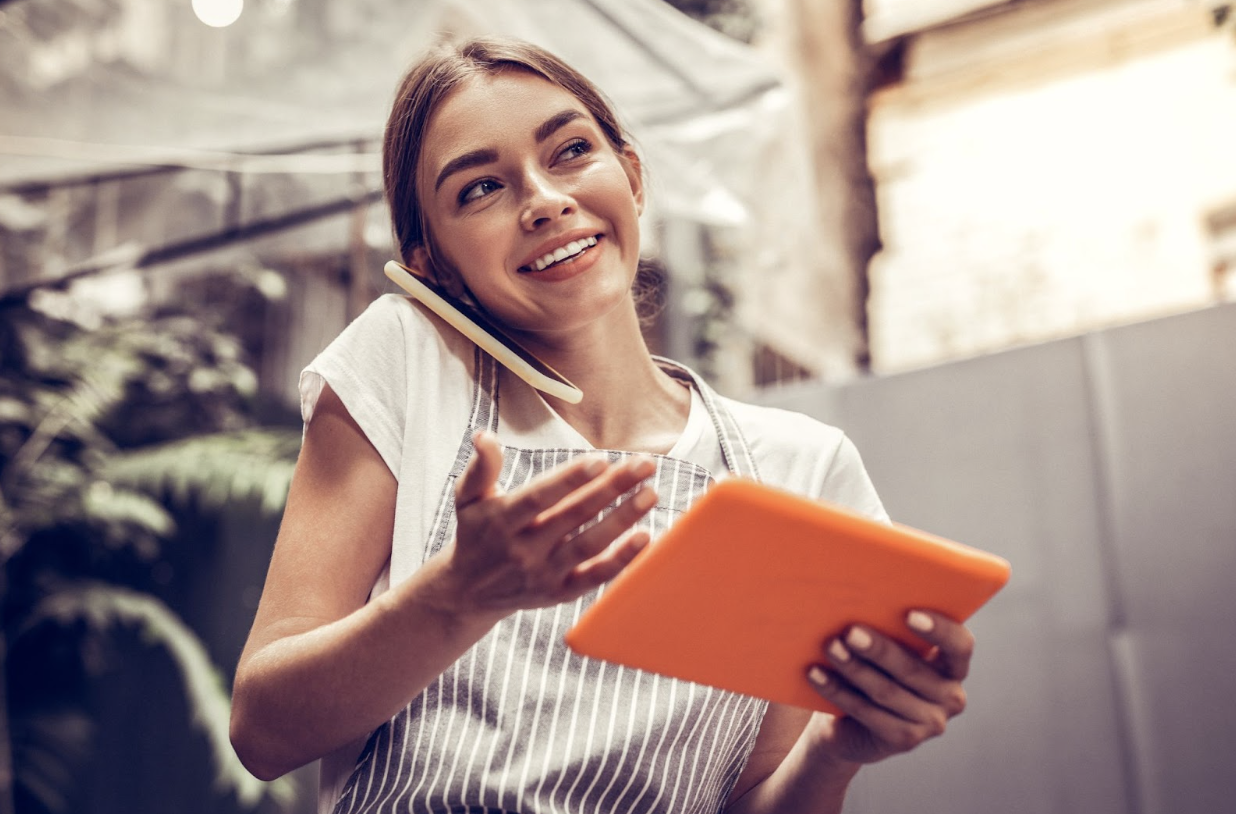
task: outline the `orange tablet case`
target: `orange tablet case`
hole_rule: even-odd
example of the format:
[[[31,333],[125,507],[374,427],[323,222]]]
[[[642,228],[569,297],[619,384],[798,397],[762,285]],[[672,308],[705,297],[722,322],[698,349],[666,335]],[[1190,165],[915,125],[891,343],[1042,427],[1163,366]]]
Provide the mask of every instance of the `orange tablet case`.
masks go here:
[[[824,644],[854,622],[870,625],[923,654],[928,648],[904,623],[906,612],[916,608],[935,610],[960,621],[967,619],[1009,580],[1010,564],[997,556],[904,526],[879,523],[854,513],[747,480],[732,477],[718,483],[614,580],[567,634],[566,644],[581,654],[795,706],[834,712],[838,711],[813,691],[805,676],[810,664],[825,662]]]

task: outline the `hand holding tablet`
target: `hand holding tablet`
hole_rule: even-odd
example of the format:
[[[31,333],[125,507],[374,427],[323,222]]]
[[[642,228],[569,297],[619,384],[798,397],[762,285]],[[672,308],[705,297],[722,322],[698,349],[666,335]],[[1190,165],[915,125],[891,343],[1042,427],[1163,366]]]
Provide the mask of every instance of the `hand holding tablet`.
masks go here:
[[[805,679],[808,666],[823,659],[822,644],[856,622],[874,628],[922,655],[928,648],[906,625],[906,615],[912,609],[930,609],[963,622],[1008,582],[1011,565],[997,556],[904,526],[877,522],[851,512],[743,479],[731,478],[717,484],[611,583],[566,636],[567,644],[581,654],[799,707],[836,712]]]

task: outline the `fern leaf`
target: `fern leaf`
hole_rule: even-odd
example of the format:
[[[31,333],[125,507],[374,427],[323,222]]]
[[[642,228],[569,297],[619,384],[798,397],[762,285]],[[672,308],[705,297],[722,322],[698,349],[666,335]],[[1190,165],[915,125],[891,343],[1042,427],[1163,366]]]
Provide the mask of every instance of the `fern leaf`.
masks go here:
[[[174,519],[162,505],[145,494],[116,488],[103,481],[98,481],[85,491],[83,502],[83,513],[96,524],[105,525],[135,526],[159,537],[169,537],[175,532],[176,526]]]
[[[197,436],[113,455],[100,471],[102,477],[113,484],[141,490],[182,503],[195,499],[202,509],[217,511],[234,502],[254,502],[269,514],[276,514],[284,506],[300,441],[300,432],[281,429],[264,429]]]
[[[92,736],[92,723],[85,714],[72,710],[47,710],[35,712],[19,711],[10,719],[12,732],[14,785],[22,787],[48,812],[65,812],[69,809],[70,795],[65,791],[72,786],[75,771],[87,757]]]
[[[254,808],[266,793],[285,803],[294,792],[289,782],[283,781],[267,784],[254,778],[242,765],[230,745],[229,734],[230,700],[221,675],[210,660],[199,638],[165,605],[154,597],[127,589],[95,582],[68,584],[47,596],[37,605],[18,635],[46,621],[66,624],[83,620],[92,630],[101,631],[120,625],[136,627],[145,641],[165,649],[180,672],[193,721],[204,733],[214,760],[217,788],[234,793],[242,804]]]

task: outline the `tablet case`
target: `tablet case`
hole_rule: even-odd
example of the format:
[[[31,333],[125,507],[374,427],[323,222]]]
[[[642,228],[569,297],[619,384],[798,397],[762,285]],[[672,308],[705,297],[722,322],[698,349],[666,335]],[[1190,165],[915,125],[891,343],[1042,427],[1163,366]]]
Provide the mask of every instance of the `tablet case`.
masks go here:
[[[744,479],[732,478],[719,482],[612,581],[566,636],[566,643],[580,654],[790,705],[837,713],[805,679],[809,665],[826,662],[824,646],[852,623],[860,622],[886,633],[922,655],[929,647],[904,624],[907,611],[918,608],[937,611],[964,622],[1009,580],[1010,564],[997,556],[907,527],[876,522],[849,511]]]

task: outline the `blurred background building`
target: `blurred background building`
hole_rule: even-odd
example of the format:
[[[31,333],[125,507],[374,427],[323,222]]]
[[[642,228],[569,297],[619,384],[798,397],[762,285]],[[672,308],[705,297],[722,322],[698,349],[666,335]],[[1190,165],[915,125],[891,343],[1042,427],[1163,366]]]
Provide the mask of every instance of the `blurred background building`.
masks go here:
[[[644,253],[664,268],[666,310],[648,332],[652,347],[706,372],[725,393],[795,408],[841,426],[856,439],[893,517],[1001,553],[1014,563],[1014,583],[974,621],[981,643],[969,711],[939,743],[863,774],[846,811],[1222,812],[1236,793],[1226,757],[1236,750],[1232,576],[1236,571],[1236,365],[1236,9],[1219,0],[330,0],[9,0],[0,3],[0,525],[8,713],[0,725],[0,810],[39,811],[310,811],[312,768],[272,786],[247,779],[225,744],[226,685],[253,614],[298,438],[296,373],[388,284],[380,270],[393,251],[377,173],[381,129],[397,77],[437,36],[505,32],[544,44],[584,71],[613,97],[644,154],[652,188]]]
[[[1043,2],[904,2],[870,2],[864,33],[882,62],[877,87],[871,97],[871,167],[877,182],[883,249],[872,265],[871,332],[875,365],[884,372],[904,369],[1232,300],[1236,292],[1234,241],[1236,152],[1236,56],[1230,4],[1152,0],[1058,0]]]

